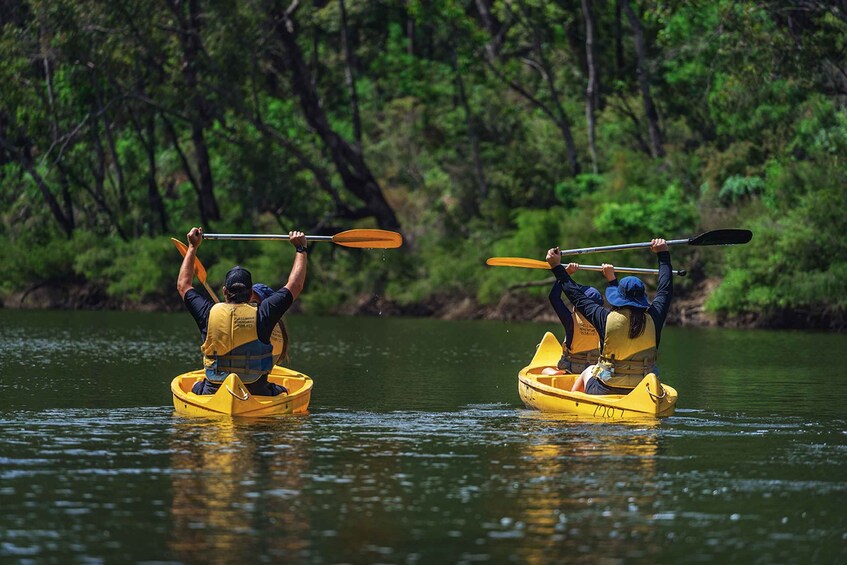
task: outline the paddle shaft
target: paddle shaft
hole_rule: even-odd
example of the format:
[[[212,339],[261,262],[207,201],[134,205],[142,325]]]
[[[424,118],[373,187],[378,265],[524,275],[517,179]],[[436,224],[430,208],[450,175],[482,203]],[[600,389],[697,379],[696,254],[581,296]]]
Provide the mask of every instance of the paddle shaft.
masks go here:
[[[561,250],[561,256],[570,256],[600,252],[609,252],[623,250],[645,248],[649,248],[652,246],[652,242],[639,243],[625,244],[577,249]],[[670,240],[666,241],[667,246],[688,244],[690,240],[688,238],[684,239]]]
[[[219,303],[219,299],[215,292],[211,289],[207,282],[204,280],[202,283],[204,287],[207,291],[210,296],[215,303]]]
[[[655,275],[659,275],[659,270],[656,269],[621,267],[615,267],[614,269],[616,273],[636,274]],[[593,271],[602,272],[602,266],[598,265],[587,265],[579,264],[579,270]],[[687,274],[686,270],[672,270],[672,275],[683,276]]]
[[[216,240],[289,240],[289,235],[285,234],[203,234],[203,239]],[[334,236],[329,236],[307,235],[306,237],[307,241],[313,241],[317,242],[322,241],[327,241],[332,242]]]
[[[392,249],[400,247],[404,241],[400,233],[386,230],[367,228],[369,229],[351,229],[332,235],[305,235],[306,240],[310,242],[330,242],[344,247],[366,249]],[[290,236],[286,234],[206,234],[203,239],[222,240],[283,241],[290,240]]]
[[[748,230],[734,229],[721,229],[708,231],[694,237],[666,241],[667,245],[681,245],[704,246],[745,244],[752,239],[752,232]],[[638,243],[562,250],[561,255],[566,256],[578,255],[588,253],[605,252],[630,249],[647,248],[652,246],[651,242]]]
[[[549,264],[545,261],[515,257],[494,257],[486,260],[486,264],[490,266],[523,268],[547,270],[551,270]],[[621,273],[658,275],[659,269],[654,269],[623,267],[614,267],[616,272]],[[579,264],[579,270],[597,271],[602,272],[602,265],[587,265]],[[673,275],[684,276],[688,273],[685,269],[671,271]]]

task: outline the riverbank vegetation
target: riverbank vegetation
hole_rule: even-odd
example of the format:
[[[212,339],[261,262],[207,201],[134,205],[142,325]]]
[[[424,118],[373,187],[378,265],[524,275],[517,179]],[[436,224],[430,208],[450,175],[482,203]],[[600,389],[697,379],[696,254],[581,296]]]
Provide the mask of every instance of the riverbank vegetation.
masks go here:
[[[496,304],[508,289],[544,277],[539,272],[485,267],[485,257],[503,255],[541,258],[549,245],[599,245],[688,236],[718,227],[753,229],[753,242],[733,249],[673,248],[675,264],[692,272],[678,284],[682,296],[699,292],[712,316],[775,326],[844,327],[847,299],[847,220],[843,203],[847,189],[847,6],[844,2],[730,1],[649,3],[630,0],[414,0],[299,2],[204,0],[12,0],[0,15],[0,261],[4,267],[0,296],[9,306],[35,289],[72,284],[96,289],[90,301],[136,305],[171,302],[179,257],[167,239],[200,224],[208,232],[284,232],[296,228],[320,235],[358,226],[402,231],[408,245],[397,251],[356,251],[316,245],[303,305],[313,312],[335,311],[377,298],[401,311],[428,314],[428,304],[467,298],[478,304]],[[199,253],[214,282],[236,261],[252,269],[255,280],[283,284],[291,257],[290,247],[281,243],[205,242]],[[652,267],[652,255],[632,251],[585,261]],[[542,297],[547,288],[528,286],[512,291]]]

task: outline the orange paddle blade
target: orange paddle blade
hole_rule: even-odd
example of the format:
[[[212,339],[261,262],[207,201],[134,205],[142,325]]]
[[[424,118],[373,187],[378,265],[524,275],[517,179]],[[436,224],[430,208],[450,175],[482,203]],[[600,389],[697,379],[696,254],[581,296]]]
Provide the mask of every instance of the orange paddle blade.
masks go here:
[[[332,242],[347,247],[357,248],[388,249],[397,248],[402,245],[403,239],[400,233],[385,230],[375,229],[351,229],[332,236]]]
[[[548,263],[544,261],[524,258],[512,257],[494,257],[486,260],[486,264],[490,266],[500,266],[524,268],[539,269],[550,270],[550,267]]]
[[[195,257],[194,272],[197,277],[201,283],[205,284],[207,279],[207,275],[205,267],[202,264],[199,259]],[[179,251],[184,258],[187,251],[187,246],[183,243],[175,238],[171,238],[171,240],[174,245]]]

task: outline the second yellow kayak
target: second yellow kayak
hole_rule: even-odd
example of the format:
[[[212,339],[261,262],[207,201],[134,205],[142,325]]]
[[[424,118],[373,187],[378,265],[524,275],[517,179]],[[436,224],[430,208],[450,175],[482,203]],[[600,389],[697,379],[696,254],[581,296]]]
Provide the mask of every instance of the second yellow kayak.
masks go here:
[[[518,373],[518,389],[520,397],[527,407],[550,412],[564,412],[605,419],[620,419],[669,416],[674,413],[677,396],[677,391],[668,385],[661,383],[653,373],[649,374],[627,395],[590,395],[583,393],[570,391],[577,376],[573,374],[553,375],[545,375],[541,372],[546,368],[555,368],[562,354],[562,345],[552,333],[547,332],[539,345],[531,362]]]

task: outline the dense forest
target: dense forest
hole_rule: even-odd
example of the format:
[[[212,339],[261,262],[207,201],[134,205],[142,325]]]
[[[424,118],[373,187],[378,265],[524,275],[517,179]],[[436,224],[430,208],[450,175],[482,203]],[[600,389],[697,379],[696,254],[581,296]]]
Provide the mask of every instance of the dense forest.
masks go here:
[[[310,312],[365,311],[369,308],[428,315],[461,302],[494,306],[510,293],[544,305],[544,271],[485,267],[486,257],[502,255],[540,259],[551,245],[574,247],[684,237],[722,226],[754,231],[752,243],[732,248],[673,248],[674,263],[692,274],[676,283],[679,295],[718,320],[772,326],[845,328],[847,304],[847,1],[464,0],[285,0],[6,0],[0,15],[0,223],[0,300],[8,307],[24,303],[39,291],[65,296],[74,287],[78,293],[65,306],[179,307],[174,288],[180,257],[169,241],[199,224],[208,232],[286,232],[297,227],[311,234],[330,234],[356,226],[401,230],[407,243],[397,251],[358,251],[316,243],[303,305]],[[256,281],[284,283],[293,251],[286,243],[209,241],[199,251],[214,286],[236,261],[252,269]],[[630,251],[583,261],[650,267],[655,258],[648,252]],[[583,273],[579,279],[598,285],[599,274]]]

